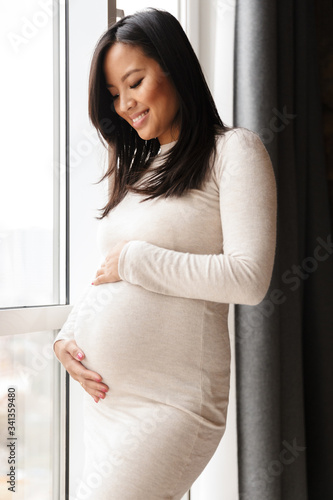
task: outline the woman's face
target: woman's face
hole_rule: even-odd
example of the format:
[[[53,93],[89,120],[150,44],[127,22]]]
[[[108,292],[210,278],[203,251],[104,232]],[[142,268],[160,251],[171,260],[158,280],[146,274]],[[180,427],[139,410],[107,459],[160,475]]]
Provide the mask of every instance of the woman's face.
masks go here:
[[[177,125],[173,123],[179,107],[179,100],[174,86],[156,61],[146,56],[139,47],[117,42],[113,45],[106,54],[103,67],[107,86],[114,99],[115,111],[133,127],[141,138],[147,140],[158,137],[160,144],[166,144],[178,139],[179,129]]]

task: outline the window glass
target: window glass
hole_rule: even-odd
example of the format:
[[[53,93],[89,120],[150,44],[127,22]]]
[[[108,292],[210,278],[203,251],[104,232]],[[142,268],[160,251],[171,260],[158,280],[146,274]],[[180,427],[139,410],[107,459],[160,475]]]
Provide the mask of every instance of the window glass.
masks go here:
[[[50,1],[16,0],[13,2],[1,2],[1,13],[0,20],[2,75],[0,82],[1,135],[2,140],[0,158],[0,307],[8,307],[53,304],[59,302],[59,261],[60,257],[59,234],[59,192],[60,174],[59,149],[60,145],[59,124],[59,86],[58,7],[58,2],[54,1],[54,10]]]
[[[58,417],[59,405],[58,389],[55,385],[58,378],[59,365],[55,360],[52,349],[52,343],[55,335],[51,332],[41,332],[37,333],[0,337],[0,496],[1,500],[44,500],[53,498],[53,492],[60,480],[56,473],[58,465],[59,429],[59,421]]]

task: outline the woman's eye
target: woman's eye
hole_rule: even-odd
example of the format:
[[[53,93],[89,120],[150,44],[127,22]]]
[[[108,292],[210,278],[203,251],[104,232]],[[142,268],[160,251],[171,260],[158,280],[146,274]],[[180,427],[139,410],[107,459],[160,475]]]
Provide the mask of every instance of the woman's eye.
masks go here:
[[[142,78],[134,84],[130,86],[130,89],[134,89],[138,87],[141,83],[143,80],[143,78]],[[112,95],[111,93],[111,96],[113,100],[114,101],[118,99],[119,95],[120,94]]]
[[[139,86],[143,80],[143,79],[142,77],[139,81],[134,84],[135,85],[130,86],[131,89],[137,88]]]

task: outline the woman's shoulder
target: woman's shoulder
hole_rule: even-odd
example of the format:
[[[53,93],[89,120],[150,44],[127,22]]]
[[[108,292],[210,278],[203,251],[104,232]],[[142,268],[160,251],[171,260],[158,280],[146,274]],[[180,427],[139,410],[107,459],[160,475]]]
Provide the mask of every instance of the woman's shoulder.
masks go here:
[[[242,150],[248,150],[253,148],[255,149],[266,150],[264,145],[258,134],[246,128],[240,127],[233,128],[229,128],[221,134],[217,134],[216,139],[216,152],[222,152],[222,151],[236,154]]]
[[[244,169],[252,169],[253,165],[258,165],[258,168],[272,168],[270,157],[263,143],[258,134],[246,128],[239,127],[230,129],[216,136],[216,149],[212,169],[213,179],[219,184],[222,178],[228,176],[231,170],[235,174],[240,175],[244,174]]]

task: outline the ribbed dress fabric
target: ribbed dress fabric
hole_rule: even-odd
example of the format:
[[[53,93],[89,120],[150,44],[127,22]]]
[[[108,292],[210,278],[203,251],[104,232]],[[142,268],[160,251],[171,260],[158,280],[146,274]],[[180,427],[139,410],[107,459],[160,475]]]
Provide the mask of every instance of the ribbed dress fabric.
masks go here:
[[[84,395],[85,467],[75,500],[179,500],[202,471],[214,453],[225,431],[229,390],[230,354],[227,318],[229,303],[256,304],[263,299],[270,283],[275,251],[276,213],[276,191],[274,174],[268,153],[257,135],[245,129],[234,129],[217,138],[217,154],[204,185],[199,189],[192,189],[180,197],[157,198],[146,202],[141,194],[129,193],[100,223],[98,240],[102,259],[119,240],[128,240],[120,255],[119,272],[122,281],[95,286],[88,285],[82,297],[77,303],[55,341],[74,338],[86,356],[84,366],[101,374],[110,389],[105,399],[96,404],[88,394]],[[144,175],[158,166],[174,143],[161,146],[162,151]]]

